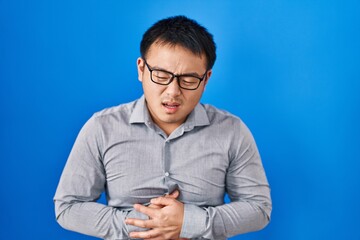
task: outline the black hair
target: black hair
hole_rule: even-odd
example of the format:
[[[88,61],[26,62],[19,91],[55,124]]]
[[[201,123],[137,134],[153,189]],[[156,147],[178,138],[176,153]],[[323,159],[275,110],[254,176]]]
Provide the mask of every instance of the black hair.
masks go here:
[[[193,53],[197,55],[205,54],[207,61],[207,68],[208,70],[212,68],[215,62],[216,58],[216,46],[212,34],[209,33],[207,29],[199,24],[194,20],[188,18],[184,16],[175,16],[160,20],[150,27],[144,34],[141,42],[140,47],[141,56],[145,58],[148,51],[151,45],[156,42],[164,44],[179,45],[189,50]]]

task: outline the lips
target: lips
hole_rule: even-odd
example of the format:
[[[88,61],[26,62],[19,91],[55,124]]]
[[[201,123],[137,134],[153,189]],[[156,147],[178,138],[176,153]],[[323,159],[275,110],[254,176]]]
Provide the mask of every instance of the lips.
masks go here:
[[[167,113],[175,113],[179,108],[181,104],[177,102],[163,102],[162,104],[165,109]]]
[[[176,103],[163,103],[163,106],[170,108],[176,108],[180,106],[180,104]]]

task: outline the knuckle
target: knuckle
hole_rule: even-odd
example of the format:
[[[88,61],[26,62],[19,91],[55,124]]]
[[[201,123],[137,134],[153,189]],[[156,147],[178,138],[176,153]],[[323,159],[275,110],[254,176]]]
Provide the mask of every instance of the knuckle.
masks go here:
[[[161,196],[156,199],[158,201],[163,201],[164,197],[165,199],[166,197]]]
[[[147,227],[147,223],[145,221],[141,221],[143,222],[140,222],[139,226],[140,224],[140,227],[145,228]]]
[[[171,239],[172,236],[169,234],[163,234],[162,238],[163,237],[165,239]]]
[[[166,216],[164,213],[160,212],[158,213],[157,213],[156,217],[159,219],[164,219]]]

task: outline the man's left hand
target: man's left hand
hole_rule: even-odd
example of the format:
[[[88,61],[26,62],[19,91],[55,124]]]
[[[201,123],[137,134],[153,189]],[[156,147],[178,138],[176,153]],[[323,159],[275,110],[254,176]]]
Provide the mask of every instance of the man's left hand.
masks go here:
[[[134,232],[130,233],[130,238],[140,238],[152,240],[174,239],[178,239],[181,231],[183,221],[184,211],[184,204],[175,199],[165,196],[151,199],[151,205],[163,206],[160,208],[147,207],[140,204],[135,204],[134,207],[135,210],[149,216],[149,220],[133,219],[129,218],[125,220],[126,224],[134,225],[134,226],[151,229],[146,231],[140,232]]]

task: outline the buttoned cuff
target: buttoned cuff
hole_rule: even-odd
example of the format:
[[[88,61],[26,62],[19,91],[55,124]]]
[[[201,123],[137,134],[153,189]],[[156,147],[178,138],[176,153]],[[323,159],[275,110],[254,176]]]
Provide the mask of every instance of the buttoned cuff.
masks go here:
[[[135,210],[131,210],[128,214],[126,218],[130,218],[146,220],[150,219],[148,217],[148,216]],[[131,232],[136,232],[149,230],[150,229],[143,228],[127,224],[129,225],[126,225],[127,230],[128,234]]]
[[[184,214],[183,223],[180,235],[180,238],[193,238],[200,237],[205,231],[206,227],[207,211],[202,208],[195,205],[189,204],[184,204]]]

